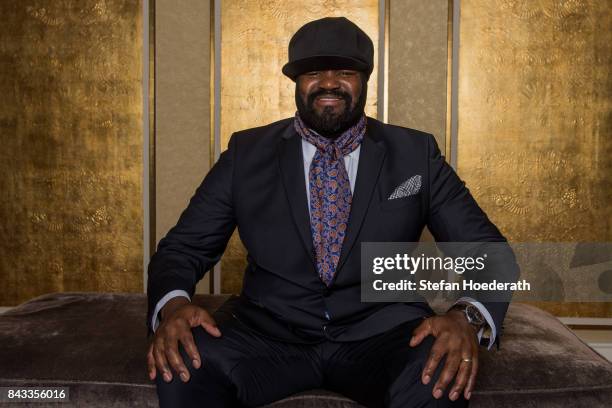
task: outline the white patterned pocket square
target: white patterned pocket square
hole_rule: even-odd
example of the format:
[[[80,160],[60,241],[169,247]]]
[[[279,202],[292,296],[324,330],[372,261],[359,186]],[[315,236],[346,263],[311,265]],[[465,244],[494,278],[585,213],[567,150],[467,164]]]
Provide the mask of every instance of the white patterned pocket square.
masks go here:
[[[410,196],[417,194],[420,190],[421,186],[421,175],[416,175],[409,178],[396,188],[388,198],[390,200],[402,198]]]

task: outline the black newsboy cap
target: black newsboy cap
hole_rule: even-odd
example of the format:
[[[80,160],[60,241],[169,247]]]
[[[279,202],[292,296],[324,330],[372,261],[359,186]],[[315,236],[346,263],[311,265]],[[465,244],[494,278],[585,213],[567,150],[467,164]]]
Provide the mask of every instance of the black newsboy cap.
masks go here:
[[[289,62],[283,66],[282,72],[294,81],[298,75],[311,71],[326,69],[353,69],[364,72],[368,79],[373,69],[373,63],[374,49],[372,41],[364,31],[345,17],[328,17],[310,22],[301,27],[293,36],[290,41],[288,50]]]

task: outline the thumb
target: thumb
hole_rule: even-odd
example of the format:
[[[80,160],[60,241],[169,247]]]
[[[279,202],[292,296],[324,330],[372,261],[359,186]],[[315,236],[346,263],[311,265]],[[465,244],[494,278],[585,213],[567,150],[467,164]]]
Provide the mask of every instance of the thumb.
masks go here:
[[[215,337],[220,337],[221,333],[217,326],[215,321],[206,311],[202,310],[200,314],[200,326],[203,327],[206,332]]]
[[[410,341],[409,345],[412,347],[419,345],[427,336],[432,334],[432,327],[430,319],[426,318],[413,332]]]

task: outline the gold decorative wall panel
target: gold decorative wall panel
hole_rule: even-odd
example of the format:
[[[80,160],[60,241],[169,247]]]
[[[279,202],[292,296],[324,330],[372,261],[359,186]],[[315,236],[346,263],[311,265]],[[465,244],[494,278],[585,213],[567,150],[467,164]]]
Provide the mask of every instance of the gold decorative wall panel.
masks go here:
[[[225,149],[232,132],[273,122],[293,115],[296,109],[294,99],[295,84],[281,73],[281,68],[287,61],[287,47],[292,34],[300,27],[309,21],[328,16],[345,16],[360,26],[371,38],[375,45],[375,63],[377,59],[378,31],[378,0],[318,0],[306,2],[295,0],[269,1],[223,0],[221,9],[221,150]],[[222,292],[239,292],[242,285],[242,273],[246,264],[245,251],[235,233],[222,260]],[[371,116],[376,115],[377,71],[376,65],[369,81],[366,113]]]
[[[0,305],[13,305],[40,294],[57,291],[143,291],[142,129],[142,2],[126,0],[5,0],[0,3],[0,95],[0,168]]]
[[[608,1],[558,1],[473,0],[461,2],[458,107],[458,170],[480,204],[508,238],[516,242],[569,242],[612,241],[612,98],[609,79],[612,59],[612,4]],[[559,315],[612,316],[612,304],[541,304]]]

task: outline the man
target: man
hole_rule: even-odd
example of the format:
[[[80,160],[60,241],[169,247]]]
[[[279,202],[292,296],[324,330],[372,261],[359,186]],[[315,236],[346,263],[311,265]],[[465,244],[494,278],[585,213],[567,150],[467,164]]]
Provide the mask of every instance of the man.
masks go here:
[[[326,18],[308,23],[297,31],[289,43],[289,60],[282,72],[296,82],[296,117],[233,134],[227,148],[201,184],[177,224],[160,243],[149,267],[148,293],[149,301],[148,325],[155,334],[148,353],[149,378],[156,379],[160,406],[259,406],[307,389],[325,388],[345,395],[368,407],[466,406],[473,390],[478,369],[478,343],[484,332],[489,333],[489,348],[496,340],[508,303],[484,303],[465,297],[445,314],[436,316],[426,303],[362,303],[360,299],[360,242],[417,241],[426,224],[438,241],[483,242],[506,241],[473,200],[462,182],[445,162],[431,135],[382,123],[364,116],[368,80],[373,68],[373,43],[361,29],[345,18]],[[197,281],[219,260],[236,225],[248,253],[242,293],[226,302],[213,316],[190,302]],[[417,175],[410,194],[398,194],[398,188]]]

